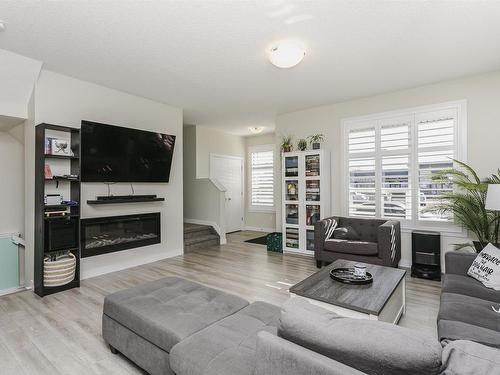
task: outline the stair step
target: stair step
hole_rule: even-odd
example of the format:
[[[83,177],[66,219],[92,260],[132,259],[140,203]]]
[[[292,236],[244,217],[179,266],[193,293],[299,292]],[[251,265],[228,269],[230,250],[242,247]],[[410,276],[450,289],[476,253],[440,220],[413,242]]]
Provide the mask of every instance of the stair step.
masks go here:
[[[214,247],[218,247],[220,244],[219,238],[215,238],[217,239],[213,239],[184,246],[184,253],[188,253],[195,250],[204,249],[209,249]]]
[[[185,246],[190,246],[205,242],[212,241],[219,241],[219,239],[218,235],[210,234],[207,235],[199,236],[189,238],[185,238],[184,242]]]
[[[188,223],[184,223],[184,234],[201,232],[206,231],[211,231],[213,230],[212,226],[206,225],[194,224]]]
[[[207,229],[195,231],[188,232],[184,232],[184,238],[185,240],[188,239],[205,236],[214,234],[214,232],[211,228],[207,228]]]

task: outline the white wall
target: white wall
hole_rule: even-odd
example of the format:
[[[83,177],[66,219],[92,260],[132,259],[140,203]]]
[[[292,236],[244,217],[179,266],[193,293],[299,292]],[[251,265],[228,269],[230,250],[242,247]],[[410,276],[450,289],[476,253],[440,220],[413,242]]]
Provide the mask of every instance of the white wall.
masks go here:
[[[27,119],[27,107],[30,99],[34,84],[39,74],[42,65],[41,61],[35,60],[6,50],[0,49],[0,80],[1,84],[0,97],[0,115],[10,116],[22,119]]]
[[[293,134],[296,139],[320,132],[325,134],[327,138],[324,147],[332,153],[332,208],[334,214],[340,214],[340,180],[339,175],[341,168],[341,120],[345,118],[432,104],[463,99],[467,99],[468,121],[468,161],[479,172],[480,176],[486,176],[496,171],[500,166],[500,155],[498,151],[498,142],[500,138],[500,107],[499,103],[500,93],[500,71],[492,73],[469,77],[386,94],[303,110],[278,116],[276,122],[276,130],[278,134]],[[409,234],[404,234],[403,239],[403,258],[401,264],[406,265],[411,264],[411,245],[409,241]],[[464,242],[465,238],[456,238],[452,236],[444,236],[442,240],[442,250],[448,251],[452,248],[449,244]],[[281,212],[277,216],[277,227],[281,226]],[[276,184],[277,188],[281,188],[281,184]]]
[[[209,171],[210,155],[211,153],[223,155],[237,156],[240,157],[245,158],[245,137],[233,135],[202,126],[196,126],[196,178],[209,178]]]
[[[8,132],[0,132],[0,169],[2,172],[2,177],[0,180],[0,207],[1,211],[0,218],[0,234],[11,233],[24,233],[24,145],[12,134]]]
[[[244,218],[245,224],[245,228],[250,230],[271,231],[276,231],[276,212],[264,212],[252,211],[250,208],[251,180],[250,161],[250,148],[255,146],[268,145],[275,145],[276,141],[274,133],[245,137],[246,155],[246,186],[245,213]],[[275,176],[280,174],[280,157],[278,149],[276,147],[274,160],[275,168]],[[280,206],[282,200],[275,200],[275,205]]]
[[[86,199],[93,199],[97,195],[107,195],[107,185],[97,183],[83,183],[82,188],[82,218],[136,213],[161,212],[162,228],[162,240],[160,244],[82,259],[81,268],[82,278],[85,278],[181,254],[183,249],[182,208],[183,185],[182,154],[182,110],[177,108],[87,82],[75,79],[43,69],[35,89],[35,124],[44,122],[78,128],[82,119],[171,134],[177,136],[169,184],[134,184],[135,194],[155,194],[166,199],[164,203],[160,202],[143,204],[129,204],[106,206],[91,206],[86,204]],[[116,195],[132,193],[129,183],[112,185],[112,193]],[[32,156],[25,165],[30,180],[26,184],[34,184],[34,161]],[[32,143],[33,125],[25,129],[25,138]],[[33,206],[33,194],[28,188],[26,202]],[[27,209],[27,213],[32,212],[32,207]],[[32,224],[32,218],[27,219]]]

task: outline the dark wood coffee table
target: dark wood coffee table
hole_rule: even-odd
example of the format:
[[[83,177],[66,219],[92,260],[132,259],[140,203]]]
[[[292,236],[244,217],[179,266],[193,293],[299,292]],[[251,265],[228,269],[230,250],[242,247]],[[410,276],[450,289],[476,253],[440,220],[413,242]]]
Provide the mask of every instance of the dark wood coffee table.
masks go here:
[[[305,298],[310,302],[346,317],[378,320],[397,324],[400,318],[405,311],[406,294],[405,287],[405,270],[381,266],[366,264],[368,270],[373,276],[373,283],[365,285],[352,285],[333,280],[329,274],[333,268],[346,267],[353,267],[357,262],[342,260],[338,260],[290,288],[291,297],[299,296]]]

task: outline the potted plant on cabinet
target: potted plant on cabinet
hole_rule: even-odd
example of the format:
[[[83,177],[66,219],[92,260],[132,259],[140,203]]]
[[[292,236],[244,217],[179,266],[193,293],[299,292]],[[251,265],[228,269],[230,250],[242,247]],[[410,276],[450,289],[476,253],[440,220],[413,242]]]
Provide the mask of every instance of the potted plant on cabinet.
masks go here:
[[[461,225],[476,236],[477,241],[473,241],[473,246],[478,253],[490,242],[498,246],[499,238],[499,222],[498,214],[485,208],[488,184],[500,184],[500,169],[494,174],[482,181],[472,167],[464,163],[454,159],[453,161],[464,169],[453,168],[434,173],[432,177],[433,181],[439,184],[449,184],[450,182],[454,184],[455,189],[441,196],[442,201],[424,210],[444,214],[453,214],[456,223]],[[457,248],[461,248],[472,245],[468,243],[458,245]]]
[[[297,148],[301,151],[305,151],[307,148],[307,143],[306,139],[300,139],[297,144]]]
[[[319,134],[312,135],[308,137],[308,139],[312,147],[312,149],[317,150],[315,149],[320,149],[321,143],[324,142],[325,138],[324,134],[318,133]]]
[[[292,151],[293,145],[292,141],[293,139],[292,135],[282,136],[281,149],[284,152],[288,152]]]

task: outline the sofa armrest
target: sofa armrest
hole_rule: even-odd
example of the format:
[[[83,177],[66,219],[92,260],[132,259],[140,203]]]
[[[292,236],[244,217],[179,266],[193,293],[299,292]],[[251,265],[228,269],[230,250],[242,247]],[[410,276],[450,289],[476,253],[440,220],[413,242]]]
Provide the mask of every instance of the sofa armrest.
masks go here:
[[[465,276],[467,276],[468,269],[469,269],[477,255],[476,253],[447,252],[445,255],[445,270],[446,274],[455,274]]]
[[[399,221],[389,220],[383,224],[378,227],[377,239],[378,243],[379,257],[384,260],[384,265],[388,265],[397,266],[401,257],[401,230]]]
[[[263,331],[258,333],[254,372],[253,375],[363,375],[364,373],[327,357],[269,333]]]
[[[314,235],[315,247],[314,245],[316,258],[318,258],[318,254],[324,249],[324,245],[326,237],[326,233],[327,219],[333,219],[339,222],[339,218],[334,216],[332,217],[326,218],[315,223],[314,228]]]

